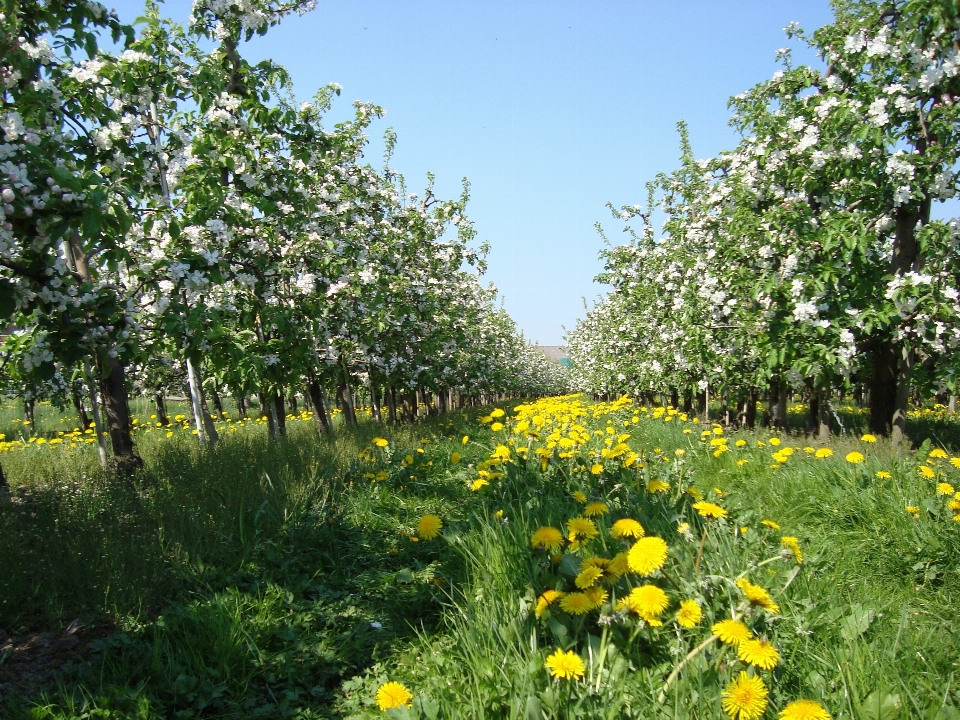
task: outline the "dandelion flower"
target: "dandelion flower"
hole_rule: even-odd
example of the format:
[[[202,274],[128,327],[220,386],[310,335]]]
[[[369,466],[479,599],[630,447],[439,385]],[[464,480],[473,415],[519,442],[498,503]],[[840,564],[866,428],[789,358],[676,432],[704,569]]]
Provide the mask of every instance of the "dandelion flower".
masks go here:
[[[764,670],[771,670],[776,667],[780,659],[780,655],[774,646],[765,639],[761,638],[744,640],[737,648],[738,656],[742,662],[749,664]]]
[[[751,604],[758,606],[772,614],[778,614],[780,609],[778,605],[763,587],[751,583],[745,578],[741,578],[736,583],[737,586]]]
[[[690,532],[690,526],[688,522],[681,522],[676,528],[678,533],[682,535]]]
[[[764,519],[766,520],[761,520],[761,524],[771,529],[776,530],[781,530],[780,525],[773,521]]]
[[[386,439],[378,437],[374,437],[372,441],[374,445],[381,448],[389,446],[389,441]]]
[[[957,468],[960,468],[960,457],[951,457],[950,461],[953,466]]]
[[[487,480],[482,478],[478,478],[471,483],[470,490],[475,492],[490,484]]]
[[[582,567],[575,579],[575,585],[581,589],[587,589],[594,586],[603,575],[603,570],[596,566]]]
[[[727,510],[714,503],[706,501],[701,501],[693,504],[692,506],[702,517],[709,518],[726,518],[728,514]]]
[[[583,591],[592,604],[592,609],[600,608],[609,598],[609,594],[602,587],[596,586]]]
[[[816,451],[815,456],[818,459],[823,459],[828,458],[833,456],[833,451],[829,448],[821,448]]]
[[[670,489],[670,485],[666,482],[661,480],[652,480],[647,484],[646,488],[647,492],[654,493],[661,493],[665,492]]]
[[[426,514],[418,521],[418,535],[425,540],[432,540],[438,536],[443,526],[443,522],[437,515],[431,514]]]
[[[852,451],[845,456],[846,461],[852,464],[858,464],[864,462],[865,456],[861,453],[856,451]]]
[[[746,446],[746,441],[742,439],[739,439],[735,442],[735,446],[739,448]]]
[[[919,506],[908,506],[904,509],[915,518],[919,517]]]
[[[573,492],[572,496],[578,503],[585,504],[587,501],[587,497],[583,492],[578,490]]]
[[[642,526],[638,521],[628,518],[624,518],[614,522],[610,531],[611,536],[618,539],[624,539],[629,538],[638,539],[644,536],[645,532]]]
[[[792,553],[798,564],[803,564],[803,554],[796,537],[790,536],[784,536],[780,538],[782,546],[787,549]]]
[[[662,568],[666,560],[668,547],[664,540],[655,536],[650,536],[639,539],[628,552],[628,566],[632,571],[645,576],[650,575]]]
[[[554,653],[547,657],[544,667],[547,669],[552,677],[561,679],[570,680],[580,678],[584,676],[585,668],[584,662],[580,656],[571,650],[565,652],[558,648]]]
[[[947,459],[948,455],[942,448],[936,448],[929,453],[928,458],[933,459]]]
[[[376,701],[378,706],[381,711],[402,707],[412,707],[412,702],[413,696],[409,689],[401,683],[394,681],[390,681],[380,686],[376,694]]]
[[[678,624],[687,629],[692,628],[698,624],[702,617],[702,610],[699,604],[694,600],[688,599],[682,601],[676,616]]]
[[[655,619],[666,610],[669,605],[669,598],[662,589],[652,584],[648,584],[634,588],[624,600],[625,607],[639,615],[646,620]]]
[[[621,552],[614,556],[610,561],[607,570],[613,580],[617,579],[625,574],[629,571],[628,558],[628,552]]]
[[[542,594],[538,598],[535,610],[535,616],[539,619],[551,604],[563,597],[564,593],[553,589],[548,589]]]
[[[538,529],[531,537],[531,545],[536,549],[546,550],[552,552],[556,552],[562,547],[564,540],[563,535],[559,529],[551,526],[546,526]]]
[[[830,713],[818,703],[811,700],[802,699],[790,702],[779,714],[780,720],[832,720]]]
[[[724,711],[732,720],[756,720],[763,715],[767,707],[768,690],[760,677],[749,675],[746,671],[741,671],[736,680],[726,687],[723,692],[721,704]]]
[[[591,474],[598,475],[602,473],[604,469],[602,463],[592,463],[590,470]]]
[[[573,592],[565,594],[560,600],[559,605],[561,609],[571,615],[582,615],[594,609],[594,604],[590,597],[582,592]]]
[[[877,439],[875,435],[871,434],[864,434],[861,438],[862,442],[872,443],[876,443]]]
[[[457,452],[453,452],[450,457],[450,460],[451,464],[458,464],[460,461],[461,457],[459,453]]]
[[[464,435],[461,441],[463,445],[466,445],[469,441],[469,437],[468,435]]]
[[[584,514],[588,517],[597,517],[610,512],[607,504],[600,501],[588,503],[584,509]]]
[[[876,471],[875,476],[879,479],[889,479],[893,476],[887,471],[880,470],[882,471]]]
[[[937,489],[937,493],[941,495],[953,495],[955,491],[954,487],[951,484],[944,482],[938,484]]]
[[[588,518],[576,517],[567,521],[568,536],[571,542],[578,540],[592,540],[598,536],[599,532],[594,522]]]
[[[726,619],[716,622],[711,629],[712,633],[718,636],[723,643],[737,647],[743,642],[752,638],[752,632],[742,621],[734,619]]]

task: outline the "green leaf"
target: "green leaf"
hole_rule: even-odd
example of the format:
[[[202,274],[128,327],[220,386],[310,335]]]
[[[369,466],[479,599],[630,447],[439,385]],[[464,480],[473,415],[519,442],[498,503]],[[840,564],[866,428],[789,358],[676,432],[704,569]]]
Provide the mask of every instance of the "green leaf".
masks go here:
[[[891,694],[884,691],[876,690],[861,702],[861,716],[866,720],[896,720],[899,716],[901,708],[901,702],[899,694]]]
[[[876,612],[871,608],[865,608],[859,604],[854,604],[851,609],[851,614],[846,617],[841,623],[841,636],[849,642],[864,634],[876,618]]]
[[[582,561],[578,556],[568,554],[564,554],[559,565],[559,571],[571,577],[575,577],[579,574]]]
[[[927,437],[923,442],[918,449],[916,456],[916,460],[919,462],[926,462],[930,451],[931,445],[931,439]]]

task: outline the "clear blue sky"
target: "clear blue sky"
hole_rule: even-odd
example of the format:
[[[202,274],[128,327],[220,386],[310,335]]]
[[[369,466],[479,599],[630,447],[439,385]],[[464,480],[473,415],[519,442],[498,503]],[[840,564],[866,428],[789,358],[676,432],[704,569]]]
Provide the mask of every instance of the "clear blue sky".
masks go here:
[[[306,100],[321,86],[334,81],[344,86],[331,120],[346,118],[355,99],[375,102],[387,110],[386,118],[372,126],[370,162],[382,165],[381,132],[392,126],[400,138],[392,165],[405,174],[411,192],[421,191],[428,171],[435,172],[440,196],[458,195],[462,176],[472,181],[471,219],[492,248],[487,278],[498,286],[507,309],[530,341],[557,345],[583,312],[583,297],[592,302],[604,289],[592,281],[601,268],[597,255],[603,243],[592,226],[600,220],[612,241],[619,241],[622,226],[604,206],[645,202],[644,182],[678,164],[676,121],[687,120],[696,156],[707,157],[736,144],[728,124],[727,98],[770,76],[776,69],[774,52],[787,44],[781,28],[794,20],[810,31],[830,21],[828,0],[438,0],[320,0],[317,9],[302,17],[293,16],[241,49],[249,60],[270,57],[291,71],[298,97]],[[123,20],[132,21],[143,7],[139,0],[113,2]],[[174,0],[165,4],[164,13],[179,21],[187,18],[190,2]]]

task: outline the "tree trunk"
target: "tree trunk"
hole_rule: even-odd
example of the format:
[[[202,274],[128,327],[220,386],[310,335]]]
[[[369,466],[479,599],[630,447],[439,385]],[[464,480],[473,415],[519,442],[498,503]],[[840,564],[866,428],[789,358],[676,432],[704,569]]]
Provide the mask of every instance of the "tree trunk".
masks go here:
[[[956,395],[951,394],[949,397],[948,406],[948,413],[952,415],[956,413]]]
[[[243,394],[236,397],[236,401],[238,410],[238,415],[239,419],[244,419],[247,415],[247,409],[246,398]]]
[[[215,419],[221,420],[225,415],[221,397],[216,387],[211,387],[211,394],[215,410],[217,414]]]
[[[749,429],[754,429],[756,426],[757,402],[757,394],[754,389],[750,389],[745,401],[744,420],[745,426]]]
[[[190,395],[192,412],[194,417],[194,422],[200,443],[207,446],[212,447],[214,441],[207,435],[201,400],[201,382],[198,371],[191,359],[187,356],[186,361],[188,380],[188,388]]]
[[[914,361],[914,352],[906,347],[901,347],[901,357],[898,366],[897,382],[894,411],[891,426],[891,439],[894,444],[898,444],[907,441],[906,430],[907,413],[910,394],[910,383],[911,373]]]
[[[395,387],[391,387],[387,388],[386,395],[390,422],[394,424],[398,424],[396,393]]]
[[[309,379],[306,387],[305,400],[311,404],[315,419],[322,433],[328,435],[332,432],[325,408],[322,389],[319,383],[315,378]]]
[[[35,420],[35,400],[31,397],[24,397],[23,403],[24,411],[24,416],[30,426],[31,435],[36,433]]]
[[[820,416],[819,407],[820,409],[820,394],[814,387],[812,381],[808,381],[805,389],[804,396],[808,404],[808,408],[806,428],[808,433],[813,433],[818,431]]]
[[[268,428],[268,438],[272,441],[276,440],[278,436],[276,414],[275,407],[271,407],[272,403],[268,401],[267,394],[261,391],[257,394],[260,406],[260,417],[266,417]]]
[[[166,410],[164,394],[162,385],[157,385],[155,389],[154,397],[156,409],[157,419],[162,425],[170,424]]]
[[[670,394],[670,406],[676,409],[679,405],[679,394],[677,388],[672,388]]]
[[[870,384],[870,430],[873,434],[885,436],[889,435],[891,431],[893,416],[896,404],[896,397],[898,366],[897,349],[894,343],[887,338],[874,343],[874,349],[872,373]]]
[[[78,388],[72,385],[71,390],[71,394],[73,403],[78,415],[81,429],[85,431],[89,427],[90,421],[83,403],[83,400],[80,392]]]
[[[829,392],[825,390],[819,390],[814,397],[815,397],[817,408],[818,432],[818,440],[823,443],[829,442],[831,432],[830,421],[830,411]]]
[[[295,392],[291,387],[290,393],[287,400],[290,413],[294,415],[298,415],[298,404]]]
[[[107,473],[109,470],[109,466],[104,436],[103,424],[101,418],[100,405],[96,388],[90,366],[89,361],[85,358],[83,361],[84,375],[91,401],[91,409],[93,416],[94,426],[98,447],[98,451],[102,469]]]
[[[136,452],[130,429],[131,424],[125,380],[125,368],[119,357],[111,357],[107,352],[104,356],[98,357],[100,376],[100,388],[107,416],[107,426],[114,454],[113,468],[118,475],[130,476],[137,470],[143,467],[143,460]]]
[[[381,405],[380,388],[371,375],[371,385],[370,389],[371,405],[371,412],[373,420],[380,422],[382,421],[381,410]]]
[[[0,465],[0,505],[10,501],[11,495],[8,484],[3,471],[2,465]]]
[[[273,408],[275,415],[278,434],[281,438],[286,436],[286,417],[284,399],[282,392],[276,392],[273,397]]]

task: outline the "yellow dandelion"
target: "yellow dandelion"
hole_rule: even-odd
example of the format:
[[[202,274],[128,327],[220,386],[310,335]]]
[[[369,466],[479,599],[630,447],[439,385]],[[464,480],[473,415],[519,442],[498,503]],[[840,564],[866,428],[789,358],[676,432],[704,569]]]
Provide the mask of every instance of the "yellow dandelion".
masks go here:
[[[594,609],[594,604],[590,597],[582,592],[573,592],[565,594],[560,600],[559,605],[561,609],[571,615],[582,615]]]
[[[547,657],[544,667],[548,670],[551,676],[559,679],[570,680],[582,678],[585,672],[585,666],[581,657],[572,650],[565,652],[558,648],[555,652]]]
[[[585,590],[584,593],[590,601],[594,609],[600,608],[605,603],[609,597],[609,594],[602,587],[596,586]]]
[[[960,457],[951,457],[950,461],[953,466],[957,468],[960,468]]]
[[[682,535],[687,534],[690,530],[690,526],[688,522],[680,522],[677,527],[677,532]]]
[[[728,514],[727,510],[714,503],[706,501],[701,501],[693,504],[692,506],[702,517],[719,519],[720,518],[726,518]]]
[[[468,435],[464,435],[461,440],[461,444],[466,445],[469,441],[469,437]]]
[[[668,491],[670,487],[669,483],[661,480],[652,480],[647,484],[646,488],[647,492],[654,493],[662,493]]]
[[[790,702],[779,714],[780,720],[832,720],[830,713],[821,705],[814,701],[805,699],[801,699]]]
[[[461,457],[459,453],[457,452],[453,452],[450,457],[450,460],[451,464],[458,464],[460,461]]]
[[[651,584],[647,584],[642,586],[634,588],[624,600],[624,606],[646,620],[655,620],[669,607],[669,598],[661,588]]]
[[[588,517],[597,517],[609,513],[609,508],[607,504],[600,501],[592,502],[586,505],[583,512]]]
[[[692,628],[698,624],[702,618],[702,610],[699,604],[694,599],[686,599],[681,602],[680,608],[676,616],[678,624],[687,629]]]
[[[571,541],[588,540],[592,540],[598,536],[599,532],[594,522],[588,518],[576,517],[567,521],[568,536]]]
[[[589,471],[594,475],[600,475],[603,471],[603,465],[600,463],[593,463]]]
[[[877,439],[875,435],[871,434],[864,434],[861,438],[862,442],[872,443],[876,443]]]
[[[737,586],[751,604],[758,606],[772,614],[778,614],[780,609],[777,603],[773,600],[768,591],[758,585],[752,584],[745,578],[741,578],[736,583]]]
[[[551,604],[563,597],[564,593],[553,589],[548,589],[542,594],[538,598],[535,610],[535,616],[539,619]]]
[[[919,517],[919,506],[908,506],[904,509],[915,518]]]
[[[739,448],[745,447],[747,443],[746,442],[746,441],[742,439],[739,439],[735,442],[735,446]]]
[[[738,656],[742,662],[749,664],[764,670],[771,670],[776,667],[780,659],[780,655],[774,646],[765,639],[761,638],[744,640],[737,648]]]
[[[389,446],[389,442],[386,438],[375,437],[372,441],[373,444],[381,448]]]
[[[818,459],[823,459],[828,458],[833,456],[833,451],[829,448],[821,448],[816,451],[815,456]]]
[[[584,504],[587,502],[587,497],[583,492],[578,490],[572,493],[572,497],[579,503]]]
[[[412,707],[412,702],[413,696],[409,689],[401,683],[394,681],[390,681],[380,686],[376,694],[376,701],[378,706],[381,711],[386,711],[390,709],[402,707]]]
[[[950,483],[942,482],[937,485],[937,493],[941,495],[953,495],[955,491],[954,487]]]
[[[611,560],[606,570],[614,581],[625,574],[629,571],[628,556],[628,552],[621,552],[614,556]]]
[[[564,537],[560,530],[551,526],[545,526],[538,529],[531,537],[531,544],[534,549],[545,550],[551,552],[557,552],[562,546],[564,542]]]
[[[935,448],[929,453],[928,458],[933,459],[947,459],[948,455],[943,449],[939,448]]]
[[[650,575],[662,568],[666,560],[668,547],[664,539],[654,536],[640,538],[628,552],[628,566],[632,571],[645,576]]]
[[[629,538],[638,539],[644,536],[645,532],[642,526],[638,521],[628,518],[624,518],[614,522],[610,530],[610,534],[613,538],[620,539],[625,539]]]
[[[845,456],[846,461],[853,464],[858,464],[864,462],[865,456],[861,453],[856,451],[852,451]]]
[[[790,536],[784,536],[780,538],[782,546],[787,549],[792,553],[798,564],[803,564],[803,554],[796,537]]]
[[[742,621],[735,619],[727,619],[716,622],[710,630],[724,643],[737,647],[743,642],[753,637],[751,631]]]
[[[749,675],[746,671],[741,671],[736,679],[723,690],[721,704],[724,711],[732,720],[756,720],[762,716],[767,708],[769,691],[760,677]]]
[[[575,579],[575,585],[581,589],[587,589],[593,587],[603,575],[603,570],[597,566],[591,565],[592,566],[582,567]]]
[[[471,483],[470,487],[471,491],[477,491],[490,484],[487,480],[483,478],[478,478]]]
[[[418,535],[425,540],[431,540],[435,538],[439,535],[443,525],[441,518],[433,514],[426,514],[418,521]]]
[[[889,479],[893,476],[887,471],[880,470],[882,471],[876,471],[875,476],[879,479]]]
[[[774,437],[769,439],[769,444],[772,446],[778,446],[781,444],[781,440],[776,437]]]
[[[764,519],[766,520],[761,520],[761,524],[771,529],[776,530],[781,530],[780,525],[773,521]]]

